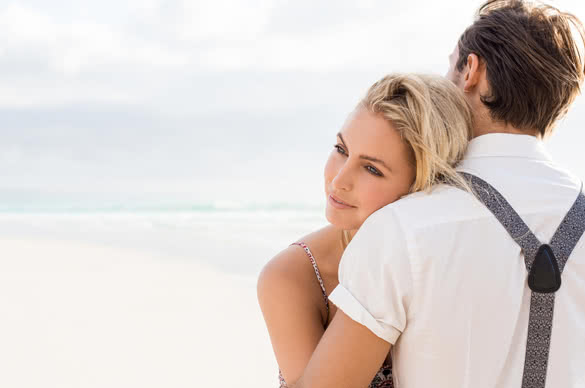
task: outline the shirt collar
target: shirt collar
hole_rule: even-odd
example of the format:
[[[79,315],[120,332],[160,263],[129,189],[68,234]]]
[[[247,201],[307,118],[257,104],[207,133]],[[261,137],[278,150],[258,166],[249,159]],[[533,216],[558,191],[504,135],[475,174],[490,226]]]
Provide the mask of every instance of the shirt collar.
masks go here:
[[[465,159],[490,157],[511,157],[544,160],[550,160],[551,158],[548,152],[545,148],[542,140],[534,136],[528,135],[500,133],[492,133],[479,136],[471,140],[469,144],[465,155]]]

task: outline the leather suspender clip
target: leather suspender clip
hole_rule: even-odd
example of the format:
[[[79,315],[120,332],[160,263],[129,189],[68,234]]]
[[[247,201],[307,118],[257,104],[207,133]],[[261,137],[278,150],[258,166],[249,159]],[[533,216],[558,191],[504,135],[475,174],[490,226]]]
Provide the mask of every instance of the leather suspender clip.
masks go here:
[[[536,255],[529,273],[528,280],[528,285],[532,291],[540,293],[553,293],[560,289],[561,285],[561,275],[556,258],[551,247],[547,244],[540,245],[540,247]]]

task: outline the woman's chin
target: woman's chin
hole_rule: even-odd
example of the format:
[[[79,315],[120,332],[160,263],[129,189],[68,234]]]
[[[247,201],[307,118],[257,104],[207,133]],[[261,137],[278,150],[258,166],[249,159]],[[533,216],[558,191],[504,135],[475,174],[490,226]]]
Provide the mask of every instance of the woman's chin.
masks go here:
[[[361,223],[356,220],[355,217],[351,217],[349,214],[340,214],[341,212],[337,209],[335,209],[328,205],[326,208],[326,217],[329,223],[338,228],[344,230],[351,230],[358,229]]]

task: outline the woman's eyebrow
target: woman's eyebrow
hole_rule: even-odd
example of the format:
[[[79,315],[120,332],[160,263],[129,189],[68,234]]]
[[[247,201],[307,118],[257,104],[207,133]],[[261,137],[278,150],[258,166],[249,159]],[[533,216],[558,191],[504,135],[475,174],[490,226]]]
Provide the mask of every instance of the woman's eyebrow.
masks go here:
[[[372,162],[381,164],[383,166],[392,173],[392,169],[383,161],[377,158],[365,155],[360,155],[359,159],[367,160]],[[337,135],[340,139],[342,143],[346,148],[347,149],[348,148],[340,132]]]
[[[390,171],[392,171],[392,169],[388,166],[387,166],[385,162],[381,160],[374,157],[369,156],[365,155],[360,155],[360,159],[366,160],[380,164]]]

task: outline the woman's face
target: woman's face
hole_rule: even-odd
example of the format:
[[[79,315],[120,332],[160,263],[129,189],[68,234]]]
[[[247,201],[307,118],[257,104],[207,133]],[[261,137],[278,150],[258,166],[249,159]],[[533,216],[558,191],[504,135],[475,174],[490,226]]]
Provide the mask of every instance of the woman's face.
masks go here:
[[[346,230],[357,230],[368,216],[377,210],[407,194],[415,178],[415,168],[412,162],[408,146],[403,142],[399,134],[388,121],[364,108],[357,108],[350,116],[338,135],[337,140],[325,166],[325,191],[327,200],[326,217],[333,225]]]

